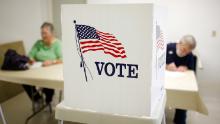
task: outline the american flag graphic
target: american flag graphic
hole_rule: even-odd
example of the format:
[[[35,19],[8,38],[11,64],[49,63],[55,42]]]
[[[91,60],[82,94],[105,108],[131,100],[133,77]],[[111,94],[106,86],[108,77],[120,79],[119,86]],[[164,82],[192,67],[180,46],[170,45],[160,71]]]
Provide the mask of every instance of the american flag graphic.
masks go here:
[[[164,48],[164,37],[162,32],[160,28],[161,27],[157,25],[156,28],[156,47],[159,49],[163,50]]]
[[[76,26],[77,36],[79,41],[81,52],[84,53],[91,51],[102,51],[106,54],[108,54],[116,58],[125,58],[127,57],[125,51],[125,50],[122,44],[117,39],[114,35],[109,33],[103,32],[102,32],[98,30],[93,27],[86,25],[80,25],[76,24]]]
[[[158,68],[159,68],[163,67],[159,65],[158,58],[158,52],[159,50],[163,50],[165,46],[164,47],[165,44],[164,37],[159,25],[156,25],[156,59],[155,57],[156,65],[155,63],[156,67],[156,72],[155,70],[156,74],[156,79],[158,79]]]

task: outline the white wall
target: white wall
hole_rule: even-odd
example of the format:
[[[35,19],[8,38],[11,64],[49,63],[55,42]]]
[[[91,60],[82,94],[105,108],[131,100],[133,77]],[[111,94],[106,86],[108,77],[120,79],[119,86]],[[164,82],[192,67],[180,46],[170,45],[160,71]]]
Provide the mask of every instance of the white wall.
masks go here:
[[[53,10],[52,8],[53,12],[53,19],[54,25],[56,30],[55,30],[57,37],[61,39],[61,34],[62,36],[61,31],[61,5],[64,4],[85,4],[86,2],[86,0],[53,0],[52,2]]]
[[[110,3],[114,3],[112,4],[117,3],[117,4],[120,3],[142,3],[151,2],[154,0],[87,0],[87,3],[91,4],[95,4],[98,3],[96,4],[105,3],[103,4],[108,3],[106,4]]]
[[[191,34],[195,36],[198,42],[198,46],[197,48],[201,58],[204,70],[198,70],[198,79],[200,84],[211,85],[215,85],[219,88],[220,78],[220,57],[219,53],[220,45],[220,0],[87,0],[88,3],[125,3],[138,2],[136,3],[145,2],[154,2],[162,6],[167,7],[167,13],[168,11],[167,20],[167,28],[166,32],[169,41],[177,41],[182,35],[187,34]],[[217,32],[216,37],[212,37],[212,32],[213,30]]]
[[[23,40],[25,44],[26,49],[28,52],[36,40],[40,38],[40,28],[41,24],[45,21],[50,21],[52,20],[50,7],[50,0],[0,0],[0,44],[6,42],[21,40]]]

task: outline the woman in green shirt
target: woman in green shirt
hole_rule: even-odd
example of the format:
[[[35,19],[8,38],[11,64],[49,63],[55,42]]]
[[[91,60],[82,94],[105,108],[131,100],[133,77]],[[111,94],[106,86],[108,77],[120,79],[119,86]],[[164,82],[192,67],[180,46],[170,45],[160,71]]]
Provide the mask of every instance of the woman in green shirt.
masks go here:
[[[62,59],[61,44],[60,40],[56,39],[54,36],[54,28],[52,24],[47,22],[45,22],[41,27],[41,35],[42,39],[37,41],[34,45],[29,53],[30,63],[31,64],[33,64],[35,62],[42,62],[42,66],[48,66],[56,64],[62,63]],[[41,98],[40,94],[39,94],[34,86],[25,85],[23,86],[28,95],[34,102],[38,102]],[[52,89],[44,88],[43,91],[46,97],[46,103],[49,104],[52,100],[52,98],[54,94],[54,90]]]

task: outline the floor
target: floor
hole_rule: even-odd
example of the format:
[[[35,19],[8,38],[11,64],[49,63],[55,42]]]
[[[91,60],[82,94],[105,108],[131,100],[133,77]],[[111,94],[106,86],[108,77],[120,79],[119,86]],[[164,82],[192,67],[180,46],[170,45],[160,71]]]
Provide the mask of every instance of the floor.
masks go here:
[[[22,93],[11,99],[2,104],[2,108],[4,112],[7,123],[8,124],[24,124],[26,119],[32,112],[32,104],[25,92]],[[53,108],[53,112],[54,113],[50,114],[49,108],[47,108],[38,114],[34,118],[29,121],[29,124],[58,124],[58,122],[55,118],[54,120],[55,113],[54,112],[55,106],[58,102],[59,97],[58,92],[56,92],[54,98],[54,100],[52,104]],[[79,123],[74,123],[66,122],[63,124],[77,124]],[[0,119],[0,124],[2,124],[1,117]]]
[[[199,90],[201,96],[204,102],[208,109],[209,113],[209,115],[207,116],[194,112],[190,111],[187,113],[187,124],[220,124],[220,84],[211,84],[205,83],[207,84],[199,84]],[[167,124],[173,124],[172,119],[173,121],[174,111],[174,110],[166,108],[166,116]]]
[[[188,124],[220,124],[220,89],[219,84],[214,85],[204,84],[203,85],[199,85],[200,89],[200,93],[209,111],[209,116],[205,116],[195,112],[188,112],[188,116],[187,121]],[[5,114],[6,119],[8,123],[9,124],[24,124],[26,117],[31,114],[31,103],[26,94],[22,93],[17,96],[9,100],[2,104],[3,110]],[[57,124],[58,122],[54,118],[54,107],[53,109],[53,113],[49,115],[49,109],[46,109],[39,114],[31,120],[30,120],[29,124]],[[168,109],[167,107],[166,112],[166,116],[167,124],[173,124],[172,119],[174,114],[174,110],[172,109]],[[57,92],[54,98],[53,106],[55,106],[58,102],[58,94]],[[63,124],[73,124],[75,123],[66,122]],[[1,119],[0,120],[0,124],[2,124]]]

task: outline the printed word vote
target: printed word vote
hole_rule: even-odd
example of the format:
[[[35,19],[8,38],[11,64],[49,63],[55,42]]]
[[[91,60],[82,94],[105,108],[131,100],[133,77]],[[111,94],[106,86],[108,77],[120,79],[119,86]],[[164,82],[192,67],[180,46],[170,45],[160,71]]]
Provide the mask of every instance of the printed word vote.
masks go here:
[[[129,64],[119,63],[115,63],[115,64],[110,62],[104,63],[106,62],[95,62],[96,67],[97,69],[98,75],[102,75],[104,74],[108,76],[113,76],[115,75],[119,77],[136,78],[138,78],[138,65],[136,64]]]

